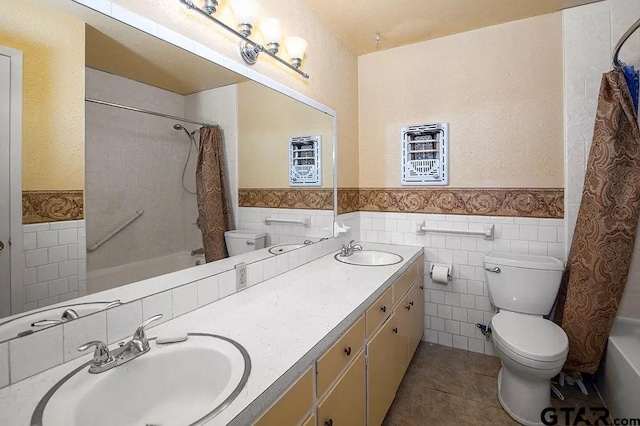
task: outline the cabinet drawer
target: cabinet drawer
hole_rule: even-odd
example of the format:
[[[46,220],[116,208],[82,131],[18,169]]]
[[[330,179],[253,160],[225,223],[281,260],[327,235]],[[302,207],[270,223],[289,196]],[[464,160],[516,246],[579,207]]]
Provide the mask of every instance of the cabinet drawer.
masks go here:
[[[320,397],[328,388],[338,375],[344,368],[356,355],[363,345],[365,336],[365,325],[364,318],[360,317],[352,327],[329,349],[317,360],[317,395]]]
[[[418,265],[418,270],[417,275],[420,276],[424,274],[424,255],[421,255],[417,261],[416,261]]]
[[[366,338],[370,337],[390,314],[393,308],[392,294],[392,290],[390,286],[367,310],[366,313]]]
[[[393,292],[393,302],[395,306],[399,302],[409,289],[411,285],[416,279],[418,275],[418,262],[414,262],[403,274],[401,277],[396,280],[392,286]]]
[[[254,425],[257,426],[271,426],[294,425],[299,424],[311,409],[313,405],[313,370],[311,367],[269,410],[262,415]]]
[[[337,426],[366,426],[366,388],[364,352],[360,351],[356,359],[322,401],[318,405],[318,422],[320,426],[330,425]]]

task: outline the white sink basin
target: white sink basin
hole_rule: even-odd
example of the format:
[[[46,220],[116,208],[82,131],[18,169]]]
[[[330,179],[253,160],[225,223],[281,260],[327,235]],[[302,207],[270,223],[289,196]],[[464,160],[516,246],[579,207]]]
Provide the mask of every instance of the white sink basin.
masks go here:
[[[284,244],[280,245],[274,246],[268,249],[269,252],[276,255],[286,253],[288,252],[305,246],[304,244]]]
[[[374,250],[358,250],[348,257],[342,257],[339,253],[334,256],[337,261],[349,264],[363,266],[386,266],[396,264],[401,262],[404,260],[401,256],[394,253]]]
[[[165,345],[156,345],[155,340],[151,341],[151,350],[132,361],[99,374],[90,374],[86,364],[68,375],[55,385],[40,402],[33,415],[31,424],[45,426],[61,425],[70,426],[144,425],[181,426],[199,424],[214,417],[238,395],[246,383],[250,372],[251,364],[248,354],[241,345],[223,337],[196,333],[190,334],[187,341]]]

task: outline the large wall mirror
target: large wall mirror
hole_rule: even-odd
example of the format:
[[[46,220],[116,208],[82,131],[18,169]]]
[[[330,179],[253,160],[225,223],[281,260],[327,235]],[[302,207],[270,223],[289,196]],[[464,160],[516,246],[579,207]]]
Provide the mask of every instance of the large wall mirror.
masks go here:
[[[249,263],[295,250],[333,236],[335,117],[146,33],[66,0],[45,1],[11,1],[0,19],[0,123],[7,129],[16,109],[10,98],[11,64],[22,52],[22,151],[21,170],[23,220],[19,229],[10,229],[9,194],[13,177],[0,173],[0,195],[3,201],[0,213],[0,239],[22,240],[22,282],[11,282],[9,250],[0,251],[0,342],[103,309],[116,300],[125,301],[181,284],[180,279],[156,289],[148,283],[151,278],[183,270],[220,272],[242,262]],[[8,147],[17,142],[5,131],[0,136],[2,167],[7,172]],[[221,228],[233,231],[222,235]]]

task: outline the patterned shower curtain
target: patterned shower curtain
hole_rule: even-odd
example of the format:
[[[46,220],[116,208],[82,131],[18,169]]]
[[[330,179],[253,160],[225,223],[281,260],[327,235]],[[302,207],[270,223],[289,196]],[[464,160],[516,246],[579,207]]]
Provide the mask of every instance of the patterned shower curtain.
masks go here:
[[[200,144],[196,174],[196,186],[200,226],[202,234],[206,262],[210,262],[224,258],[228,256],[223,232],[233,229],[233,223],[231,203],[227,182],[226,167],[223,150],[223,133],[219,126],[205,127],[200,129]]]
[[[640,210],[640,132],[635,108],[622,71],[616,69],[603,75],[600,92],[593,139],[588,161],[581,203],[567,264],[558,298],[554,321],[563,328],[569,338],[569,352],[565,370],[572,372],[596,373],[625,287],[630,265]]]

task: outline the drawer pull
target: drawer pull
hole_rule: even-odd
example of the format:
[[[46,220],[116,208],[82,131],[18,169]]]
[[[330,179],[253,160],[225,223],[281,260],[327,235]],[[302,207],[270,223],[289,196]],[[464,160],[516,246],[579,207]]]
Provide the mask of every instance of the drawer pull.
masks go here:
[[[324,422],[325,426],[333,426],[333,421],[331,418],[326,421],[325,420],[325,424]]]
[[[352,351],[351,347],[349,345],[344,351],[344,353],[348,356],[350,356]]]
[[[414,306],[414,301],[412,301],[408,304],[411,306]]]
[[[393,333],[396,334],[398,333],[398,328],[396,327],[392,329]]]
[[[421,285],[419,288],[423,290],[424,289],[424,285]]]
[[[387,308],[385,307],[387,306],[383,306],[380,308],[383,313],[386,313]]]
[[[411,304],[409,304],[405,306],[405,309],[410,310],[411,308]]]

